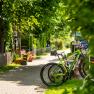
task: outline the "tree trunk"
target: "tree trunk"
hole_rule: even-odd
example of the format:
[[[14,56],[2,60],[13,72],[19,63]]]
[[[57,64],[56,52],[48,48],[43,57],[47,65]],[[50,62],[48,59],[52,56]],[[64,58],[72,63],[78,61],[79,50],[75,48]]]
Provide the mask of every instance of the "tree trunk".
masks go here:
[[[4,51],[4,31],[3,20],[4,19],[0,18],[0,53],[3,53]]]

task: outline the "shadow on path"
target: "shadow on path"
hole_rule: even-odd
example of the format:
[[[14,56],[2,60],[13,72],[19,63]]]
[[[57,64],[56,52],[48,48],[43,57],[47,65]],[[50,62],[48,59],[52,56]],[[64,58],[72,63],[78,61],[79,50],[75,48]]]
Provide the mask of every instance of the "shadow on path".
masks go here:
[[[15,83],[20,86],[27,86],[25,85],[29,86],[34,85],[34,86],[38,86],[42,88],[46,88],[46,87],[42,82],[40,78],[40,73],[41,67],[44,65],[40,64],[42,65],[32,66],[23,66],[17,69],[13,70],[10,71],[6,73],[0,74],[0,81],[13,81],[13,83]]]

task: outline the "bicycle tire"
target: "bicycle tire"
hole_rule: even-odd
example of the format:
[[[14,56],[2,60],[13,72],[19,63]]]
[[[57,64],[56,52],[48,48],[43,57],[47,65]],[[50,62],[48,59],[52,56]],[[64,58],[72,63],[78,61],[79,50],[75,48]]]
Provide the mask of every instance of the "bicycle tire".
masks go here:
[[[40,72],[40,77],[42,81],[46,86],[58,86],[61,85],[64,82],[64,78],[62,77],[59,82],[53,81],[51,80],[51,78],[50,78],[50,73],[52,68],[54,68],[56,66],[56,68],[59,68],[61,70],[61,74],[63,74],[64,70],[63,70],[63,67],[56,63],[49,63],[43,66]],[[49,68],[47,70],[48,73],[44,74],[44,72],[46,70],[47,67]],[[46,77],[46,75],[48,76]],[[49,82],[47,80],[49,80]],[[58,76],[58,77],[60,77]],[[48,79],[47,78],[48,77]],[[50,70],[49,69],[50,69]],[[55,72],[56,72],[56,71]],[[58,72],[58,71],[57,71]],[[58,75],[59,75],[59,74]],[[61,76],[62,76],[62,75]],[[46,78],[45,77],[46,77]]]
[[[48,76],[51,82],[55,82],[55,80],[52,76],[53,73],[52,72],[57,72],[57,69],[59,73],[63,73],[61,72],[65,73],[64,72],[63,66],[60,65],[61,67],[60,67],[55,64],[51,66],[48,71]],[[65,75],[61,75],[61,77],[64,77],[60,79],[62,79],[64,80],[62,80],[64,83],[65,79],[65,76],[67,75],[63,74]],[[60,69],[62,67],[62,69],[61,71]],[[58,77],[59,80],[60,78],[60,76],[59,79]],[[55,71],[53,71],[53,70],[54,70]],[[59,68],[59,69],[58,69],[58,68]]]
[[[82,78],[84,78],[87,76],[87,72],[85,71],[89,69],[85,69],[86,65],[87,64],[82,61],[84,60],[81,60],[79,64],[79,65],[78,69],[80,74]]]

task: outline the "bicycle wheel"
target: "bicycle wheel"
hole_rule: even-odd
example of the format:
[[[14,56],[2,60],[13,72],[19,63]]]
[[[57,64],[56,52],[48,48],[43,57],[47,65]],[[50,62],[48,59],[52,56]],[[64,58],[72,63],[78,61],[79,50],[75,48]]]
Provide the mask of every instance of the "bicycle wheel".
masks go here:
[[[41,79],[44,84],[48,86],[57,86],[61,85],[64,81],[64,72],[63,67],[58,64],[54,63],[48,63],[50,64],[46,64],[46,65],[42,67],[40,74]]]
[[[60,83],[64,82],[65,78],[65,73],[63,69],[63,66],[61,69],[61,65],[58,65],[54,64],[49,68],[48,72],[48,76],[51,82],[56,83]]]
[[[89,68],[89,65],[86,63],[82,61],[84,60],[81,60],[79,64],[79,68],[78,69],[81,76],[81,77],[85,78],[87,76]]]

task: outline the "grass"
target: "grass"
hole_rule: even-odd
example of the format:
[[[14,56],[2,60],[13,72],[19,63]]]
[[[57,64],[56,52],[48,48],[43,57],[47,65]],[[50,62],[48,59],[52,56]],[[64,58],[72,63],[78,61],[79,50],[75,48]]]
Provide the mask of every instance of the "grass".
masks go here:
[[[73,80],[69,80],[62,85],[58,87],[49,87],[45,92],[45,94],[74,94],[73,91],[78,87],[82,86],[82,80],[79,80],[75,79]]]
[[[15,63],[4,66],[0,66],[0,73],[9,72],[7,71],[12,70],[20,67],[22,65],[17,64],[13,64]]]

